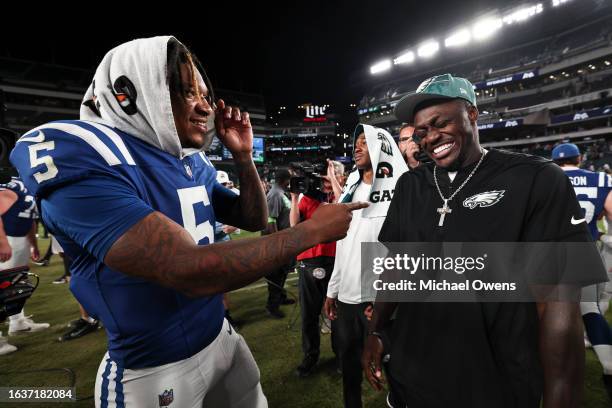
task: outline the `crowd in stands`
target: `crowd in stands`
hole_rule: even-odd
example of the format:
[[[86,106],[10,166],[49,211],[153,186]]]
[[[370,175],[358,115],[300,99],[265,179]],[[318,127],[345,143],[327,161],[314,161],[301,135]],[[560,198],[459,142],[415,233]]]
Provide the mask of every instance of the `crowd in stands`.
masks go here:
[[[583,161],[581,167],[593,171],[605,171],[611,175],[610,166],[612,163],[612,140],[599,139],[601,140],[591,141],[587,143],[578,144],[583,156]],[[507,150],[550,158],[553,149],[558,143],[535,143],[530,145],[513,148],[511,147],[503,149]]]

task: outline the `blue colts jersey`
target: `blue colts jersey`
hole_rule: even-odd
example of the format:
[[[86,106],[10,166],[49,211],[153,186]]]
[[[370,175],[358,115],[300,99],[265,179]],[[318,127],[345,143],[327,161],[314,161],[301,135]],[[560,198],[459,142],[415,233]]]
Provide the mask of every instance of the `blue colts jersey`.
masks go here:
[[[42,218],[68,254],[73,258],[71,290],[88,313],[102,321],[107,331],[111,359],[127,369],[158,366],[187,358],[200,351],[216,338],[222,326],[224,315],[221,295],[196,298],[190,298],[175,290],[113,270],[104,264],[104,258],[113,243],[131,227],[153,211],[158,211],[184,227],[200,246],[214,242],[215,213],[223,217],[238,196],[216,182],[216,171],[204,153],[197,153],[180,159],[119,130],[98,123],[82,121],[58,121],[39,127],[21,137],[11,155],[11,160],[22,176],[24,182],[40,203]],[[145,256],[134,252],[133,257]]]
[[[13,191],[17,196],[16,202],[11,206],[7,212],[2,215],[2,220],[5,232],[7,236],[18,237],[25,237],[32,228],[33,219],[37,217],[35,209],[36,205],[34,198],[28,191],[24,185],[19,179],[13,178],[8,184],[0,184],[0,191],[5,190]]]
[[[573,186],[578,200],[581,207],[584,211],[584,216],[594,240],[599,240],[599,234],[597,226],[597,221],[603,212],[605,201],[609,193],[612,189],[612,177],[602,172],[597,173],[581,169],[570,169],[564,168],[566,174],[569,178]]]

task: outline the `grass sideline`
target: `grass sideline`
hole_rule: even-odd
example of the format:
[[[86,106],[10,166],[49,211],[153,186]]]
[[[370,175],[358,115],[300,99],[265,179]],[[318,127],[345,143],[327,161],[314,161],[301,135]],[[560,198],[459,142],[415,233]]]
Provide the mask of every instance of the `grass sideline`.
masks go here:
[[[294,306],[284,306],[287,317],[281,321],[268,318],[264,308],[267,288],[259,282],[247,290],[241,290],[230,295],[232,314],[241,323],[239,331],[245,338],[260,368],[262,386],[271,408],[282,407],[307,408],[312,407],[329,408],[342,406],[341,376],[336,373],[328,335],[322,335],[321,359],[316,373],[305,379],[298,379],[293,372],[301,360],[299,309]],[[66,285],[52,285],[52,281],[62,274],[63,266],[60,257],[54,256],[49,267],[33,267],[32,271],[40,276],[40,286],[26,305],[26,314],[33,314],[36,321],[51,323],[51,328],[42,332],[10,337],[10,342],[20,348],[17,352],[0,357],[0,387],[15,386],[68,386],[68,376],[62,371],[44,371],[27,374],[8,374],[15,371],[44,370],[56,368],[70,368],[76,373],[76,391],[79,398],[93,396],[95,377],[99,363],[106,350],[106,338],[104,329],[71,342],[61,343],[56,339],[66,331],[65,324],[78,317],[77,305]],[[592,350],[587,350],[584,407],[590,408],[609,407],[609,401],[601,384],[601,368]],[[88,399],[74,403],[4,403],[0,405],[7,408],[42,407],[93,407],[93,399]],[[385,407],[384,393],[374,393],[364,381],[363,388],[364,407]],[[297,297],[296,275],[292,275],[286,286],[290,294]],[[50,241],[42,239],[40,244],[43,254]],[[0,329],[6,336],[8,324],[0,324]],[[253,236],[244,232],[239,237]],[[611,321],[612,313],[608,312],[607,319]]]

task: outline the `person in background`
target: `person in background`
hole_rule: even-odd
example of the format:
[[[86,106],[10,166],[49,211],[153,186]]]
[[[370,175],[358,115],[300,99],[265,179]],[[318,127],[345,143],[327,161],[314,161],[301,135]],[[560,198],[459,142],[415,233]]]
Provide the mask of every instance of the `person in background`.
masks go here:
[[[300,377],[306,377],[312,372],[319,358],[320,352],[320,339],[319,320],[327,291],[327,286],[333,270],[335,251],[335,242],[316,245],[298,255],[299,293],[302,328],[302,342],[303,362],[297,367],[296,374]],[[291,192],[290,226],[294,226],[310,218],[314,212],[321,204],[335,202],[339,199],[342,188],[340,184],[344,171],[344,166],[338,161],[328,161],[327,175],[322,177],[322,185],[320,190],[311,191],[301,195]]]
[[[68,323],[69,330],[63,334],[57,339],[59,342],[63,342],[73,340],[94,332],[101,327],[100,321],[89,315],[89,314],[79,302],[79,309],[80,317]]]
[[[30,259],[37,260],[40,256],[36,239],[35,204],[34,198],[27,189],[19,178],[13,177],[9,183],[0,184],[0,212],[1,216],[0,227],[0,270],[4,270],[28,265]],[[49,323],[36,323],[22,311],[17,314],[9,316],[9,335],[40,331],[49,327]],[[8,354],[17,350],[16,346],[9,344],[0,331],[0,355]]]
[[[69,283],[71,276],[70,269],[70,265],[72,261],[69,256],[65,255],[61,246],[51,233],[49,234],[50,238],[50,244],[48,253],[52,254],[47,258],[45,266],[50,262],[51,256],[55,254],[59,255],[62,259],[64,266],[64,271],[63,275],[57,278],[52,281],[53,284],[60,284]]]
[[[291,203],[286,194],[291,175],[287,169],[278,169],[275,174],[275,178],[273,186],[267,194],[268,220],[267,226],[262,235],[268,235],[289,228],[290,226],[289,218]],[[292,260],[266,276],[268,287],[268,298],[266,306],[269,315],[274,318],[280,319],[285,317],[284,313],[279,309],[281,305],[295,304],[295,300],[287,298],[284,286],[288,273],[294,268],[295,260]]]
[[[408,166],[411,170],[417,168],[420,164],[420,163],[415,156],[420,152],[420,147],[416,144],[412,138],[414,131],[414,127],[408,124],[404,124],[400,129],[399,133],[398,146]]]
[[[264,191],[265,194],[267,194],[271,188],[268,182],[265,178],[264,176],[260,176],[260,182]]]
[[[597,226],[597,221],[603,217],[609,222],[612,218],[612,177],[602,172],[598,173],[580,169],[581,155],[577,145],[570,143],[563,143],[556,146],[552,151],[552,160],[563,169],[573,186],[580,206],[584,211],[584,219],[588,226],[594,241],[598,241],[601,235]],[[597,301],[580,303],[583,322],[587,337],[593,349],[603,368],[602,380],[610,398],[612,399],[612,331]],[[600,298],[607,295],[608,285],[597,285],[596,290]],[[604,246],[612,241],[612,237],[608,235],[601,236]]]

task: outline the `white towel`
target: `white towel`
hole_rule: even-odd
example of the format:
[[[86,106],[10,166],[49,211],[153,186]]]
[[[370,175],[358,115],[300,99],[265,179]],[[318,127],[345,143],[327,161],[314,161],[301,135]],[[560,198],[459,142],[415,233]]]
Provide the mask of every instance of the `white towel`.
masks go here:
[[[374,174],[369,196],[370,206],[363,210],[363,218],[386,217],[395,188],[398,179],[408,168],[397,145],[390,134],[386,130],[368,125],[359,124],[356,128],[354,134],[354,142],[361,133],[365,133],[366,140]],[[350,202],[355,190],[361,181],[361,172],[356,169],[349,176],[346,183],[344,192],[339,202]]]
[[[111,50],[106,54],[96,70],[93,82],[86,92],[80,112],[80,119],[106,124],[125,132],[177,157],[184,156],[176,129],[172,111],[167,73],[167,49],[170,35],[150,38],[138,39],[122,44]],[[98,112],[91,108],[93,103],[96,107]]]

